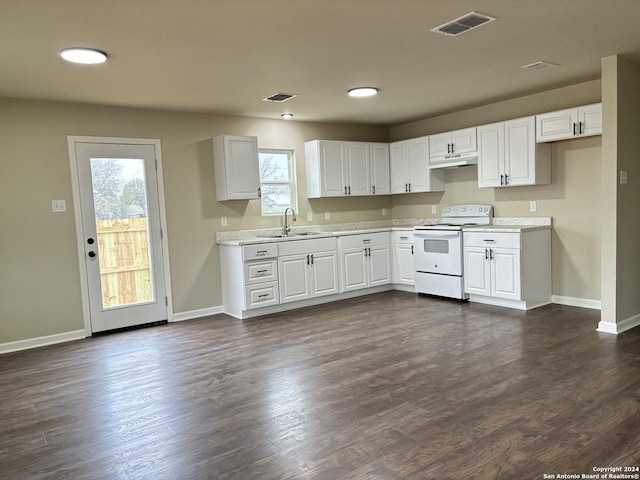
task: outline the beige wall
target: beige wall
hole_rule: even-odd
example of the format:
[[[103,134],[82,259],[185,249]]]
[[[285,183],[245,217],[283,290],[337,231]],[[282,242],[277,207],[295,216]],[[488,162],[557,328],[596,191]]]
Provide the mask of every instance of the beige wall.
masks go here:
[[[602,145],[599,138],[556,143],[553,147],[553,185],[500,189],[477,189],[475,167],[446,172],[446,193],[306,200],[303,142],[314,138],[374,141],[406,138],[566,107],[600,101],[600,81],[596,81],[388,129],[383,127],[320,124],[179,112],[160,111],[0,98],[0,323],[0,344],[15,341],[83,329],[67,135],[160,138],[162,146],[174,312],[187,312],[221,305],[219,255],[213,239],[217,231],[281,226],[281,218],[261,218],[258,201],[216,202],[210,137],[223,133],[258,136],[261,148],[294,148],[296,156],[300,224],[307,224],[306,213],[313,212],[315,224],[432,216],[426,205],[484,201],[495,205],[497,216],[528,216],[528,200],[538,200],[538,215],[554,217],[554,294],[589,299],[600,299],[599,165]],[[66,199],[69,211],[60,215],[50,212],[53,199]],[[220,227],[220,216],[228,216],[229,227]],[[390,217],[381,217],[382,206],[390,210]],[[331,221],[324,221],[324,211],[331,211]]]
[[[223,133],[259,136],[261,147],[292,148],[296,153],[300,222],[306,224],[306,212],[312,211],[316,220],[324,223],[324,211],[331,210],[331,222],[370,220],[381,219],[381,207],[391,208],[390,197],[355,199],[306,200],[303,149],[304,141],[317,138],[387,141],[388,129],[381,127],[367,127],[306,123],[189,113],[104,107],[97,106],[0,98],[0,308],[0,344],[13,341],[83,329],[67,135],[160,138],[162,147],[174,312],[182,312],[220,306],[221,300],[218,250],[214,243],[215,232],[220,230],[220,216],[229,216],[229,225],[225,230],[281,226],[280,217],[260,217],[259,201],[216,202],[215,197],[211,137]],[[51,212],[51,202],[54,198],[67,200],[68,212],[55,214]]]
[[[553,270],[553,295],[600,301],[600,239],[601,167],[602,145],[601,136],[583,139],[552,143],[552,184],[546,185],[497,189],[478,189],[477,184],[477,167],[467,167],[446,171],[446,185],[444,193],[392,196],[394,218],[417,218],[439,216],[443,205],[472,202],[487,203],[494,206],[496,217],[552,216],[554,224],[552,242]],[[390,140],[396,140],[488,123],[574,106],[598,102],[601,95],[601,82],[598,80],[533,95],[395,127],[390,128]],[[536,200],[538,209],[534,214],[528,210],[530,200]],[[430,205],[438,205],[438,215],[432,215]]]
[[[640,296],[637,289],[640,284],[640,256],[637,249],[640,244],[640,216],[637,211],[640,204],[640,190],[637,185],[640,174],[640,164],[638,160],[640,148],[640,136],[637,131],[640,120],[640,64],[620,56],[606,57],[602,62],[603,84],[603,100],[607,101],[603,119],[606,139],[603,143],[603,163],[602,174],[604,201],[603,232],[616,232],[615,235],[603,235],[602,257],[603,261],[603,301],[602,318],[604,322],[620,323],[640,314]],[[627,171],[629,184],[619,185],[619,171]]]

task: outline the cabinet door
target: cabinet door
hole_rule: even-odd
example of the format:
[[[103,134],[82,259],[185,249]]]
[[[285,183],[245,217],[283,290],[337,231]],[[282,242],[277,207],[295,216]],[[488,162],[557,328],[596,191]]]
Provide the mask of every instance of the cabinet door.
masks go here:
[[[506,176],[505,184],[508,186],[533,185],[536,183],[536,158],[535,125],[534,117],[527,117],[520,119],[504,122],[505,140],[505,167],[504,172]]]
[[[286,303],[306,299],[311,297],[311,290],[309,280],[309,273],[308,256],[303,254],[280,257],[278,260],[278,274],[280,290],[280,303]]]
[[[602,134],[602,103],[594,104],[578,108],[578,116],[580,132],[582,136],[598,135]]]
[[[369,247],[369,254],[368,258],[369,266],[369,271],[368,286],[373,287],[373,286],[384,285],[391,283],[391,278],[390,245],[377,245],[375,246]]]
[[[389,144],[381,143],[370,143],[371,189],[371,193],[375,195],[387,195],[391,193],[390,176],[390,153]]]
[[[485,248],[475,247],[464,247],[464,289],[466,293],[473,294],[483,295],[487,296],[491,295],[491,286],[490,269],[488,255],[489,250]]]
[[[311,262],[311,266],[310,270],[312,295],[314,297],[339,293],[338,270],[337,254],[335,251],[327,252],[314,253],[310,255]]]
[[[356,247],[358,248],[344,249],[340,250],[341,260],[340,264],[341,268],[341,291],[349,291],[367,288],[367,277],[366,260],[364,247]]]
[[[427,136],[416,138],[411,140],[409,146],[409,157],[408,161],[409,169],[409,190],[411,193],[422,192],[427,192],[431,191],[431,172],[429,169],[429,141]]]
[[[333,141],[319,141],[320,181],[320,195],[323,197],[340,196],[344,196],[344,188],[346,184],[343,178],[345,151],[345,142]]]
[[[390,166],[391,188],[391,193],[407,193],[408,189],[409,167],[409,141],[402,141],[398,142],[395,142],[390,145]]]
[[[547,142],[565,139],[573,137],[578,121],[578,113],[576,108],[572,108],[539,115],[536,116],[536,140],[538,143]]]
[[[452,139],[451,132],[447,132],[439,134],[429,136],[429,157],[439,157],[444,156],[451,153],[451,147]]]
[[[395,257],[393,273],[394,279],[394,283],[399,284],[414,285],[413,247],[413,245],[407,244],[398,244],[395,248],[394,257]]]
[[[348,194],[352,196],[371,195],[370,174],[369,144],[364,142],[346,142],[346,158],[344,164],[344,172],[343,176],[348,190]]]
[[[453,154],[475,152],[477,149],[477,134],[476,127],[470,127],[472,128],[463,129],[451,132],[451,141],[453,145]]]
[[[496,297],[515,300],[522,300],[521,295],[520,260],[520,249],[491,248],[491,276],[492,280],[491,291],[491,296]]]
[[[504,184],[503,168],[504,164],[504,123],[500,122],[494,124],[486,125],[479,127],[477,131],[478,141],[478,187],[499,187]]]
[[[257,137],[250,137],[226,135],[214,138],[214,161],[216,180],[216,194],[218,200],[231,200],[254,199],[259,198],[260,179],[259,174]]]

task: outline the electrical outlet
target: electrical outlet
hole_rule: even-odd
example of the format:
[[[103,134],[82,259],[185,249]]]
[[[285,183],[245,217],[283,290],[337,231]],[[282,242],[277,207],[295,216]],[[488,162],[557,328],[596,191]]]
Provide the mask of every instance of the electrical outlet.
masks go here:
[[[387,214],[387,209],[383,207],[382,210],[382,216],[386,216]]]
[[[221,216],[223,217],[220,217],[221,226],[227,226],[228,224],[228,220],[226,216]]]
[[[436,214],[437,212],[437,207],[436,205],[432,205],[431,208],[431,212],[432,214]]]
[[[325,220],[330,220],[331,216],[331,215],[330,211],[325,211]]]
[[[307,220],[308,222],[312,222],[313,220],[313,213],[311,212],[307,212]]]
[[[533,212],[537,211],[537,202],[535,201],[530,201],[530,211]]]
[[[66,212],[66,201],[64,200],[52,200],[52,212],[58,213],[62,212]]]

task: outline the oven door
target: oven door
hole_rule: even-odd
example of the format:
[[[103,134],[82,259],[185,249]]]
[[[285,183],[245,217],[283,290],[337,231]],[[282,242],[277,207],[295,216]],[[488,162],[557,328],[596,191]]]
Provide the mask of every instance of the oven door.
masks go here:
[[[462,276],[462,231],[414,230],[414,267],[416,272],[422,272],[458,276]]]

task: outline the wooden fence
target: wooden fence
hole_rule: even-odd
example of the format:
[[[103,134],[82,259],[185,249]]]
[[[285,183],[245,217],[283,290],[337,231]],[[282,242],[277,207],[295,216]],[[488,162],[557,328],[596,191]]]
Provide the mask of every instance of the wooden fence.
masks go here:
[[[146,218],[133,218],[129,219],[97,220],[97,232],[103,303],[104,308],[135,303],[153,301],[153,289],[149,259],[149,245]]]

